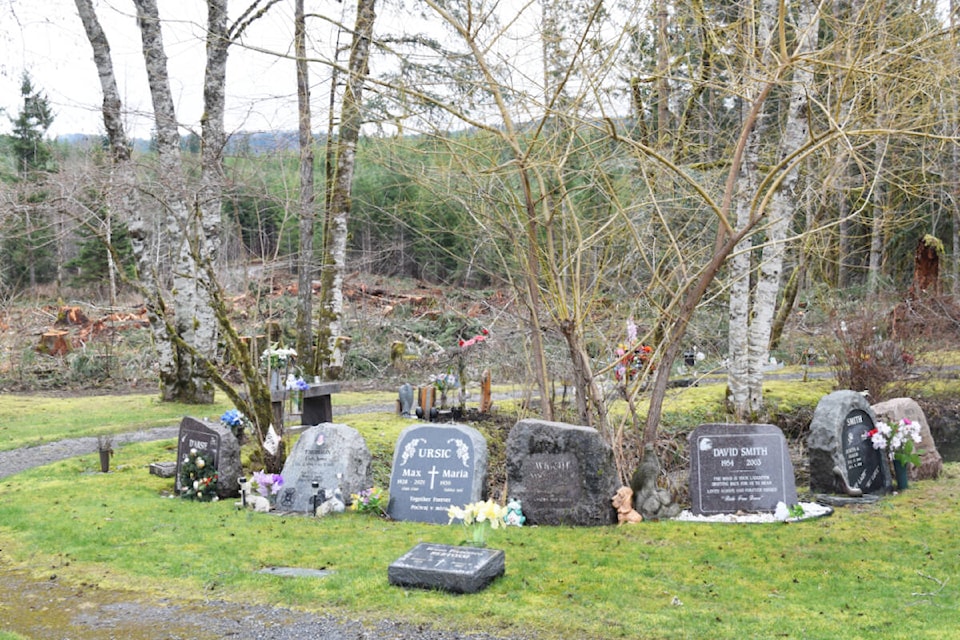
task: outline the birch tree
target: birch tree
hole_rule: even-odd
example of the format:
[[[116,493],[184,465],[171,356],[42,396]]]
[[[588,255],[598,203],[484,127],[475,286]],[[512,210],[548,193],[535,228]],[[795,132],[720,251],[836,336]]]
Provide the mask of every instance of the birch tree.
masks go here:
[[[345,352],[349,345],[349,338],[343,335],[343,283],[346,272],[347,224],[351,205],[351,189],[355,167],[356,147],[363,121],[362,100],[364,86],[368,72],[368,64],[375,17],[375,0],[358,0],[357,11],[346,75],[346,82],[340,108],[340,124],[332,158],[328,158],[333,174],[327,186],[327,192],[321,270],[321,284],[317,338],[316,369],[328,379],[337,379],[341,374]]]
[[[783,78],[783,82],[789,81],[789,106],[771,168],[765,177],[761,176],[760,148],[762,140],[769,140],[775,127],[780,129],[775,115],[765,113],[771,104],[764,99],[770,94],[755,80],[770,72],[778,73],[774,59],[776,50],[785,46],[782,36],[790,16],[786,11],[778,14],[776,1],[768,0],[760,5],[756,47],[763,52],[758,65],[747,68],[744,77],[749,104],[759,106],[758,118],[749,134],[738,186],[737,211],[738,228],[748,224],[757,208],[765,218],[765,242],[762,248],[755,289],[750,292],[750,235],[745,236],[731,260],[731,275],[728,394],[735,414],[739,417],[756,414],[762,407],[763,370],[769,359],[769,348],[774,312],[780,287],[787,230],[797,204],[795,193],[799,170],[793,155],[808,141],[810,101],[815,95],[812,69],[804,58],[814,49],[819,29],[819,13],[815,2],[800,0],[796,14],[794,49],[786,60],[792,67],[792,78]],[[760,191],[760,185],[765,183],[769,191]],[[753,39],[748,33],[746,43]]]

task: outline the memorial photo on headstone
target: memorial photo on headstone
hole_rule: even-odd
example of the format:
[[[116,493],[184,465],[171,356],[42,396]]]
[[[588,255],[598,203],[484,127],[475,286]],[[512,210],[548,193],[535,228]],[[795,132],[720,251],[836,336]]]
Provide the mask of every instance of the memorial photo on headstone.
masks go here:
[[[778,427],[768,424],[705,424],[696,428],[689,436],[691,465],[690,474],[690,493],[693,515],[709,515],[742,511],[751,512],[773,512],[781,502],[789,506],[798,503],[794,471],[785,437]]]
[[[397,442],[393,458],[387,514],[395,520],[401,520],[445,524],[449,521],[448,510],[453,506],[461,507],[481,500],[487,472],[487,447],[485,438],[477,429],[459,424],[446,424],[442,426],[422,426],[418,424],[404,429]]]

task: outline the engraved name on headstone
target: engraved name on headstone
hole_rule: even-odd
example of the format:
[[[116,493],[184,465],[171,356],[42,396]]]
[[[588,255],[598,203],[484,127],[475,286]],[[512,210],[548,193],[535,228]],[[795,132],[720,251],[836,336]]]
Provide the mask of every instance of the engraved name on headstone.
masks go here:
[[[486,441],[480,432],[466,425],[449,424],[442,426],[410,426],[402,432],[397,442],[393,459],[387,513],[392,519],[445,524],[449,521],[448,510],[453,506],[459,507],[481,500],[487,470],[487,452]]]
[[[690,493],[693,514],[708,515],[741,511],[763,512],[775,510],[779,501],[791,506],[797,503],[795,476],[786,441],[780,429],[773,424],[708,424],[697,427],[689,436],[691,457]]]

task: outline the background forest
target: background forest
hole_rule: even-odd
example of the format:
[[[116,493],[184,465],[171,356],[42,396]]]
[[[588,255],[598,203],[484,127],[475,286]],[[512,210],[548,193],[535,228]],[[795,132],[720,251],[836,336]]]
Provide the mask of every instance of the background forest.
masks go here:
[[[272,415],[261,371],[246,337],[262,334],[297,348],[304,373],[338,379],[379,378],[423,364],[422,375],[458,365],[458,342],[490,328],[485,364],[547,399],[570,387],[576,406],[572,420],[597,427],[615,441],[628,428],[655,442],[666,389],[678,365],[723,371],[731,419],[750,419],[764,412],[763,381],[771,362],[827,363],[844,372],[841,385],[869,389],[877,401],[924,353],[951,349],[959,317],[952,300],[960,281],[960,52],[954,2],[754,0],[740,2],[552,0],[520,4],[471,0],[425,0],[412,7],[360,0],[347,16],[310,13],[302,2],[208,0],[203,116],[197,127],[177,119],[163,56],[165,20],[154,0],[134,0],[154,108],[152,140],[133,146],[126,131],[106,35],[91,0],[75,1],[103,86],[104,136],[53,140],[46,135],[56,114],[25,71],[21,107],[0,147],[4,352],[0,364],[6,384],[28,385],[38,336],[27,335],[15,310],[41,303],[55,313],[65,302],[81,300],[99,315],[142,308],[149,333],[134,340],[106,330],[59,364],[127,379],[158,378],[163,398],[208,403],[217,387],[264,431]],[[226,131],[227,57],[258,19],[288,13],[293,38],[285,55],[296,68],[299,132]],[[341,37],[332,54],[311,38],[312,23],[336,22]],[[433,26],[378,19],[404,10]],[[539,403],[543,418],[554,418],[554,402]],[[631,411],[611,414],[610,404],[623,399]],[[650,400],[645,416],[632,411],[640,397]]]

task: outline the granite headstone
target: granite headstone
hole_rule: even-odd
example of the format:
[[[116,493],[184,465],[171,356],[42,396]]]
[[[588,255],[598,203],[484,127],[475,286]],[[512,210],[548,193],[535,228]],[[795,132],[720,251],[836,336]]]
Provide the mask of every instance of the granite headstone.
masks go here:
[[[239,495],[238,479],[241,475],[240,445],[230,429],[221,424],[207,422],[184,416],[179,428],[175,487],[179,494],[180,488],[180,475],[182,462],[189,459],[189,450],[194,449],[210,456],[217,471],[217,493],[220,498],[233,498]]]
[[[310,512],[314,509],[314,497],[319,489],[327,497],[331,497],[339,486],[346,501],[351,495],[372,487],[371,455],[363,438],[356,430],[344,424],[332,423],[322,423],[304,430],[286,460],[281,474],[285,483],[277,496],[276,508],[281,511]]]
[[[888,493],[892,485],[888,462],[881,451],[874,449],[868,435],[875,425],[874,414],[869,404],[862,394],[848,390],[832,392],[821,399],[815,410],[807,443],[810,466],[810,485],[813,492],[835,493],[853,496]]]
[[[611,504],[611,499],[620,485],[612,451],[599,432],[593,428],[533,419],[518,421],[508,435],[506,449],[508,484],[511,497],[521,501],[528,525],[543,525],[601,526],[616,523],[616,513]]]
[[[448,509],[453,506],[461,507],[482,499],[487,469],[487,445],[483,435],[475,429],[461,424],[446,424],[442,426],[422,426],[417,424],[403,430],[397,442],[393,458],[387,514],[395,520],[415,521],[443,524],[449,523]]]
[[[420,543],[398,559],[388,567],[388,579],[390,584],[401,586],[443,590],[455,593],[475,593],[485,588],[495,579],[505,573],[505,555],[503,551],[493,549],[424,543]]]
[[[773,424],[706,424],[698,426],[690,435],[690,495],[692,503],[691,511],[696,515],[710,515],[740,511],[755,512],[774,512],[778,503],[782,502],[789,506],[798,503],[794,471],[786,441],[781,430]]]

